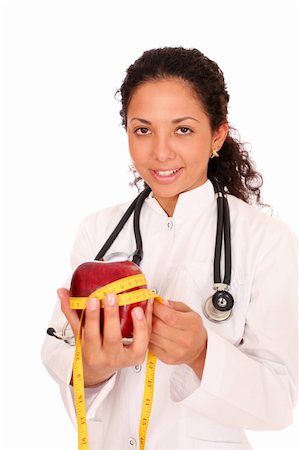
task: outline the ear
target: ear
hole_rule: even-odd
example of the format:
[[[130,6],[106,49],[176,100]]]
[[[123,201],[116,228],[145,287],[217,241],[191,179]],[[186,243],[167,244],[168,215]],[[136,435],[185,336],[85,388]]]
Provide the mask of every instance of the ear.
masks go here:
[[[227,136],[229,130],[229,126],[227,122],[224,122],[219,126],[217,130],[214,131],[212,139],[212,149],[220,149],[222,146]]]

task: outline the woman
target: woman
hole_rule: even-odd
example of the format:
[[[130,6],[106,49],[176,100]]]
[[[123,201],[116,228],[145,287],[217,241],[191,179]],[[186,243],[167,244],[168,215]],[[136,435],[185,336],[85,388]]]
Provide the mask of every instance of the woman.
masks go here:
[[[149,287],[156,290],[164,300],[163,304],[148,302],[146,313],[138,306],[133,309],[134,338],[131,347],[123,347],[118,316],[117,296],[111,294],[105,298],[105,330],[102,338],[99,331],[99,302],[92,298],[87,305],[82,347],[90,447],[97,449],[125,449],[138,447],[138,428],[144,386],[146,353],[149,349],[157,358],[155,393],[146,441],[146,449],[214,449],[251,449],[243,429],[266,430],[284,428],[292,422],[292,410],[296,400],[296,240],[288,227],[248,203],[260,203],[261,176],[256,172],[247,152],[234,137],[227,121],[227,106],[229,98],[220,68],[196,49],[161,48],[147,51],[128,68],[126,77],[120,89],[122,105],[121,115],[127,132],[131,159],[139,175],[152,190],[142,207],[140,221],[144,255],[140,266],[147,279]],[[230,211],[232,250],[232,268],[230,292],[234,299],[233,311],[225,321],[209,321],[205,302],[213,293],[213,267],[217,218],[217,207],[212,181],[214,176],[226,190]],[[103,210],[88,217],[82,222],[72,253],[72,269],[84,261],[93,259],[127,208],[127,203]],[[43,360],[50,373],[59,384],[67,410],[75,423],[71,383],[73,356],[73,348],[56,339],[47,336],[43,349]],[[77,313],[69,308],[67,287],[58,290],[61,306],[57,304],[51,323],[59,331],[67,318],[75,335],[79,327]],[[135,251],[132,216],[111,247],[109,253],[122,251],[130,255]]]

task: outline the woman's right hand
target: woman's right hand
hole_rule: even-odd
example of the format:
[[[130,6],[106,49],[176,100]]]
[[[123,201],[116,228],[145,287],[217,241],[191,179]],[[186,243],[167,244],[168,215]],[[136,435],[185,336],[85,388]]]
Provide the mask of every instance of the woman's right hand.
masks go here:
[[[85,313],[85,321],[82,334],[82,353],[84,377],[84,383],[86,387],[97,385],[111,377],[118,369],[135,365],[140,364],[144,361],[146,354],[151,333],[153,301],[149,300],[147,304],[146,314],[144,314],[143,309],[138,306],[132,309],[133,330],[133,342],[129,345],[123,345],[119,317],[119,308],[117,302],[117,296],[114,294],[109,294],[105,297],[104,304],[104,326],[103,337],[100,332],[100,302],[96,299],[89,299]],[[79,318],[76,310],[71,309],[69,303],[69,291],[64,288],[60,288],[57,292],[61,302],[61,309],[69,323],[76,337],[79,329]]]

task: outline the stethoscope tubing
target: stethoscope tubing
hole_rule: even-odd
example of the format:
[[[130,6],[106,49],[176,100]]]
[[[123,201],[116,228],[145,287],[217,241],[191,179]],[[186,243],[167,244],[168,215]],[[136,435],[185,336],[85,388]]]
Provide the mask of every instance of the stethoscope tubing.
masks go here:
[[[147,198],[151,191],[151,189],[148,185],[141,193],[137,200],[136,207],[134,213],[133,223],[135,239],[136,243],[136,250],[133,255],[133,262],[137,264],[139,266],[143,257],[143,247],[140,228],[140,217],[141,209],[145,199]]]
[[[224,235],[225,257],[225,272],[224,276],[223,283],[229,286],[231,281],[231,269],[232,265],[231,248],[231,237],[230,216],[229,207],[227,197],[226,199],[226,195],[223,199],[224,203],[223,202],[224,210]]]
[[[231,277],[231,242],[230,219],[229,207],[227,198],[224,190],[216,178],[211,177],[211,179],[217,199],[217,223],[215,247],[214,260],[214,284],[222,283],[228,286],[230,285]],[[221,267],[220,269],[221,260],[222,240],[224,244],[225,271],[223,281],[221,281]]]
[[[223,198],[221,193],[217,193],[217,222],[216,237],[214,257],[214,284],[217,283],[221,283],[220,267],[221,257],[222,238],[223,234]]]
[[[230,220],[229,205],[223,188],[215,177],[210,177],[210,181],[212,182],[217,199],[217,223],[215,247],[214,258],[214,284],[221,284],[230,285],[231,275],[231,243]],[[145,199],[147,198],[151,191],[150,187],[146,185],[145,189],[139,193],[139,194],[129,206],[105,243],[96,256],[94,260],[101,260],[109,249],[134,211],[133,226],[136,245],[136,249],[133,255],[133,262],[140,266],[143,255],[143,247],[140,229],[140,219],[141,209]],[[225,257],[225,271],[223,281],[221,281],[221,260],[222,242],[224,243]]]
[[[132,214],[136,207],[139,199],[142,199],[142,202],[140,206],[140,209],[144,200],[151,190],[150,188],[147,188],[141,192],[134,200],[130,205],[109,237],[94,259],[97,260],[101,260],[109,249]],[[140,231],[139,232],[139,236],[136,237],[135,226],[134,227],[134,231],[137,248],[138,250],[141,244],[141,248],[142,250],[142,245]],[[136,241],[138,237],[138,242]],[[140,216],[140,210],[139,214]],[[138,234],[138,228],[137,231]]]
[[[217,322],[225,320],[230,317],[232,308],[234,303],[233,297],[226,291],[230,288],[231,274],[231,242],[230,215],[228,201],[223,188],[215,177],[210,177],[215,193],[217,201],[217,220],[216,235],[214,257],[214,288],[217,292],[213,296],[208,298],[205,304],[204,312],[208,319]],[[130,205],[94,259],[97,260],[102,260],[134,211],[133,224],[136,248],[132,258],[133,262],[139,266],[143,257],[143,247],[140,229],[140,216],[143,203],[150,193],[152,188],[145,184],[145,189],[139,193]],[[69,325],[67,321],[60,335],[52,328],[48,328],[47,333],[52,336],[73,345],[72,336],[66,336],[66,330]],[[223,281],[221,281],[221,263],[222,241],[224,244],[224,261],[225,271]],[[228,306],[219,306],[218,301],[227,302]]]
[[[227,292],[230,288],[232,260],[231,255],[231,241],[230,218],[229,206],[225,191],[220,182],[214,176],[209,178],[213,186],[217,201],[217,220],[213,272],[215,294],[207,299],[204,309],[205,314],[211,321],[221,321],[225,320],[231,315],[231,311],[234,303],[233,297]],[[140,217],[143,204],[145,200],[151,192],[151,188],[145,184],[145,187],[132,202],[96,256],[95,260],[109,259],[105,256],[108,250],[114,242],[133,212],[134,213],[133,224],[136,247],[135,251],[131,256],[133,262],[139,266],[143,257],[143,246],[140,228]],[[221,262],[222,246],[224,246],[224,277],[222,282],[221,278]]]

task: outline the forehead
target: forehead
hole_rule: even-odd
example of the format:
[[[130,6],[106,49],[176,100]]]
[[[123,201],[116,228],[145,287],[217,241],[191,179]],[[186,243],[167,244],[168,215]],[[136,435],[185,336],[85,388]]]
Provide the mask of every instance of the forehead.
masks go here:
[[[173,109],[174,111],[187,108],[196,111],[203,111],[203,106],[196,92],[189,82],[178,78],[166,78],[168,79],[151,80],[143,83],[136,88],[133,93],[128,108],[128,115],[131,115],[134,111],[139,110],[151,111]]]

